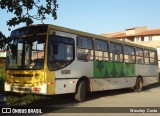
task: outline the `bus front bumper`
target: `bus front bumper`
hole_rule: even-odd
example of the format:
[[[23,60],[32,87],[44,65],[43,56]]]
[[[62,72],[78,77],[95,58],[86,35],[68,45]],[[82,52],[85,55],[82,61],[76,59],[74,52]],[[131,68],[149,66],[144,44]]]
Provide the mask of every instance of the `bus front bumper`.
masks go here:
[[[23,93],[29,93],[40,94],[47,95],[47,84],[44,84],[40,86],[30,87],[16,86],[12,86],[12,85],[7,83],[6,81],[5,83],[4,87],[5,85],[4,89],[6,92],[10,92]]]

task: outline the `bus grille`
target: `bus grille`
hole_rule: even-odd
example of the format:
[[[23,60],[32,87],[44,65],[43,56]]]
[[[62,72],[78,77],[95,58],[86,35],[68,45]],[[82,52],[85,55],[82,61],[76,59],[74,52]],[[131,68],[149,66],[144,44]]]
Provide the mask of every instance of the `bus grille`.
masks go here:
[[[33,84],[32,83],[20,82],[14,82],[13,85],[16,86],[33,86]]]
[[[33,77],[33,74],[12,74],[13,77]]]

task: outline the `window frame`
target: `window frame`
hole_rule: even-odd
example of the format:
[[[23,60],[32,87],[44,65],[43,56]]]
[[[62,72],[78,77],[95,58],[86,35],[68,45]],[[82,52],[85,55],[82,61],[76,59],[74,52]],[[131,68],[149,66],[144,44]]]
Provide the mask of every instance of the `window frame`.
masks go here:
[[[82,36],[77,36],[76,41],[77,42],[76,45],[77,46],[76,49],[76,54],[77,60],[82,61],[94,61],[94,43],[93,39],[88,37]],[[78,54],[78,50],[81,50],[79,49],[84,50],[88,50],[88,53],[90,50],[91,54],[93,51],[93,58],[91,59],[88,58],[84,59],[79,59]],[[88,48],[87,46],[87,48],[83,47],[79,47],[78,43],[79,45],[79,41],[80,37],[82,39],[86,39],[91,40],[92,48]]]
[[[135,47],[135,51],[136,59],[136,64],[145,64],[144,61],[144,52],[143,48],[137,47]],[[137,55],[137,49],[141,49],[143,56]],[[143,62],[141,63],[137,62],[137,57],[139,57],[143,59]]]
[[[47,55],[47,66],[50,71],[57,71],[57,70],[60,70],[68,66],[69,65],[75,60],[75,40],[73,38],[70,37],[59,36],[59,35],[48,35],[48,50],[47,51],[48,51],[48,55]],[[67,42],[59,42],[59,41],[54,41],[55,43],[62,43],[67,45],[72,45],[73,46],[73,59],[69,61],[52,61],[52,62],[60,62],[60,63],[63,63],[63,62],[66,63],[65,66],[58,69],[51,69],[51,67],[49,66],[49,46],[50,44],[49,44],[49,38],[50,38],[50,36],[53,36],[53,37],[59,37],[64,39],[67,38],[67,39],[72,39],[73,43],[67,43]],[[53,40],[52,41],[53,41]]]
[[[136,37],[135,38],[136,41],[134,42],[141,42],[141,37],[138,36]]]
[[[110,60],[110,57],[109,57],[109,45],[108,45],[108,41],[97,39],[94,40],[94,58],[96,61],[109,61]],[[98,49],[96,48],[96,43],[98,43],[98,42],[105,42],[106,45],[106,50],[101,50],[101,49]],[[96,56],[96,52],[102,52],[102,60],[96,59],[96,57],[99,57],[99,56]],[[104,54],[107,53],[108,57],[104,57]],[[107,58],[107,60],[104,60],[105,58]],[[96,42],[97,41],[97,42]]]
[[[134,64],[136,63],[136,58],[135,47],[133,46],[128,45],[124,45],[123,48],[124,60],[125,63]],[[125,47],[128,47],[133,49],[134,55],[130,54],[126,54],[125,51]],[[134,57],[134,62],[126,62],[125,59],[125,55],[127,55],[133,57]]]
[[[109,61],[116,62],[120,62],[120,63],[123,62],[124,62],[124,58],[123,48],[123,44],[112,42],[108,42],[109,52],[109,58],[110,56]],[[119,59],[120,60],[111,60],[111,53],[116,55],[113,56],[118,55],[119,55]],[[117,45],[120,45],[121,47],[121,53],[117,53],[116,49],[117,51]],[[114,44],[115,49],[112,53],[111,50],[111,46],[109,45]],[[120,55],[122,55],[123,59],[122,57],[123,60],[121,61],[121,56]]]
[[[150,52],[148,51],[151,51],[147,49],[143,49],[144,55],[144,64],[146,65],[150,65]],[[145,57],[145,53],[147,50],[148,54],[148,57]],[[149,63],[147,64],[145,59],[148,58],[149,59]]]
[[[149,52],[150,64],[151,65],[158,65],[158,61],[157,52],[155,51],[150,50]],[[151,57],[150,52],[154,52],[155,53],[155,57],[153,57],[155,58]],[[155,63],[153,64],[151,63],[151,59],[154,59],[155,61]]]
[[[153,41],[153,39],[151,35],[149,36],[148,37],[148,41]]]
[[[94,50],[93,49],[93,44],[94,46],[93,42],[93,39],[91,38],[79,36],[77,36],[77,48],[84,49]],[[88,48],[87,46],[87,48],[83,47],[79,47],[78,42],[79,37],[82,39],[86,39],[91,40],[92,46],[92,48]]]

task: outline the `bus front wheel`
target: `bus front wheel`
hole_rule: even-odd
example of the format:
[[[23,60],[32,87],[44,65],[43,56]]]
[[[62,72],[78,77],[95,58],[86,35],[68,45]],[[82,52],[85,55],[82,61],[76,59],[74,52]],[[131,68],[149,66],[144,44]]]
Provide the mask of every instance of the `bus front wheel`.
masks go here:
[[[83,79],[82,81],[79,82],[81,83],[79,83],[76,91],[75,98],[77,101],[81,102],[85,101],[87,91],[86,87],[86,83]]]
[[[141,92],[143,88],[143,82],[142,78],[138,77],[140,78],[137,78],[137,79],[134,90],[137,92]]]

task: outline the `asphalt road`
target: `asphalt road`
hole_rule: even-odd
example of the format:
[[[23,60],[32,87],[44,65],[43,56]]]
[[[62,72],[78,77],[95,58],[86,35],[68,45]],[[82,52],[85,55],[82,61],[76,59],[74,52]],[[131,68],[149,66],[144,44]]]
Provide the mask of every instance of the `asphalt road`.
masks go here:
[[[96,116],[106,116],[106,113],[103,113],[103,109],[104,108],[110,108],[112,109],[105,109],[112,113],[107,113],[108,116],[116,116],[114,115],[123,116],[139,116],[143,115],[148,116],[152,115],[156,116],[160,116],[160,113],[153,113],[155,114],[150,113],[146,113],[148,109],[157,112],[154,110],[156,110],[160,111],[160,83],[156,83],[156,84],[145,87],[143,92],[137,93],[138,92],[134,92],[129,89],[114,90],[110,91],[97,92],[89,94],[86,101],[81,103],[80,103],[70,100],[70,96],[67,100],[64,95],[64,100],[65,98],[67,102],[59,104],[56,104],[52,105],[50,109],[54,109],[55,107],[59,107],[59,109],[51,111],[49,112],[51,113],[44,113],[41,115],[46,116],[85,116],[83,115],[91,116],[95,115]],[[138,109],[133,109],[138,111],[138,113],[133,113],[129,112],[123,113],[115,113],[117,112],[115,111],[120,112],[121,109],[126,111],[126,109],[123,109],[125,107],[129,108],[138,107]],[[159,107],[159,109],[152,110],[154,109],[150,107]],[[80,113],[74,113],[75,109],[76,111],[78,107],[78,111],[76,112],[82,112]],[[92,110],[87,113],[83,113],[87,111],[86,110]],[[58,97],[57,99],[61,99],[63,98]],[[83,107],[85,107],[85,111],[83,108]],[[60,113],[55,113],[57,112],[62,112]],[[149,108],[144,108],[144,107],[148,107]],[[104,107],[102,108],[101,108],[99,107]],[[98,110],[100,108],[100,111]],[[70,111],[69,112],[69,113],[66,112]],[[114,108],[115,106],[115,110]],[[145,114],[144,112],[145,110]]]

